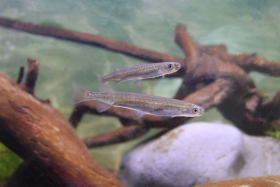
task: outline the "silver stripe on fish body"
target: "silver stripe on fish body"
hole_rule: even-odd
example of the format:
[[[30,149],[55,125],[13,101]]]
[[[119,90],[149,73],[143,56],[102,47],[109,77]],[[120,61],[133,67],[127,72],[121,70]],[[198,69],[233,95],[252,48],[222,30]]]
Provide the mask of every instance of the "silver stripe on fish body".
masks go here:
[[[175,117],[179,116],[190,117],[200,116],[204,114],[205,110],[201,107],[197,105],[183,101],[169,98],[136,93],[120,92],[110,90],[103,92],[94,92],[86,90],[80,87],[77,83],[73,83],[74,95],[71,103],[75,104],[80,102],[94,100],[96,108],[98,112],[102,112],[106,110],[112,106],[121,107],[131,109],[134,111],[132,118],[137,119],[141,117],[145,114],[150,114],[158,116],[166,116]]]
[[[111,68],[110,74],[102,76],[98,74],[99,87],[99,91],[103,91],[103,83],[110,81],[115,85],[119,82],[123,81],[127,81],[130,80],[132,84],[134,82],[139,85],[142,79],[153,78],[162,76],[176,72],[181,68],[180,64],[176,62],[162,62],[160,63],[146,64],[144,65],[136,66],[123,69],[118,69],[112,65]]]

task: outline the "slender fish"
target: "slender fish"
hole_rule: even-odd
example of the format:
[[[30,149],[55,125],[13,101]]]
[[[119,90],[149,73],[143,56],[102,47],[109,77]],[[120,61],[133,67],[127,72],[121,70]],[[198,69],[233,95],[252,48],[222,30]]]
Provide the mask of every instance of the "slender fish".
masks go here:
[[[146,64],[144,65],[136,66],[123,69],[117,69],[116,67],[112,66],[111,67],[110,74],[102,76],[98,74],[99,87],[99,91],[102,91],[104,83],[108,81],[111,81],[114,86],[119,82],[124,81],[131,80],[130,84],[134,83],[134,82],[138,85],[140,85],[141,81],[141,79],[153,78],[162,76],[176,72],[181,68],[180,64],[176,62],[163,62],[161,63]]]
[[[141,117],[145,114],[150,114],[158,116],[166,116],[175,117],[180,116],[191,117],[200,116],[204,114],[204,108],[194,104],[179,100],[162,97],[155,96],[136,93],[120,92],[115,91],[111,89],[105,85],[107,91],[103,92],[94,92],[86,90],[81,87],[76,83],[73,83],[74,95],[71,103],[76,104],[80,102],[94,100],[96,108],[98,112],[102,112],[106,110],[112,106],[127,108],[133,110],[133,114],[132,118],[137,119]]]

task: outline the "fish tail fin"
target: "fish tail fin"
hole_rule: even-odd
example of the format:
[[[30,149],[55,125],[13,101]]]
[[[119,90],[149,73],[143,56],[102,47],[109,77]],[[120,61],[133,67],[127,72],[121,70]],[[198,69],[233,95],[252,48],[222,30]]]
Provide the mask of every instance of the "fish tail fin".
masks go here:
[[[104,86],[104,83],[102,79],[103,76],[102,75],[98,75],[99,91],[102,91]]]
[[[85,101],[85,100],[84,96],[87,91],[78,85],[77,83],[73,82],[72,85],[74,90],[74,94],[72,99],[71,104],[76,104],[80,102]]]
[[[113,91],[113,89],[112,89],[103,82],[102,79],[103,76],[99,75],[98,75],[99,89],[100,92]]]
[[[115,88],[119,82],[117,81],[110,81],[109,84],[112,89],[116,89]]]
[[[99,84],[102,83],[104,83],[102,80],[103,75],[102,77],[102,75],[98,75],[98,80]]]

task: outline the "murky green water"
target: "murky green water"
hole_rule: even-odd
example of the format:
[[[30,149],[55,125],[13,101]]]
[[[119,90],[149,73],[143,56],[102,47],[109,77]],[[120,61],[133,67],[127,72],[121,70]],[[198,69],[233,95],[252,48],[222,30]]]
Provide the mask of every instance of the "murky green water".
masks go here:
[[[246,0],[213,0],[209,1],[199,0],[175,0],[171,1],[155,0],[92,1],[88,0],[76,1],[72,0],[64,1],[51,1],[35,0],[31,1],[15,0],[0,0],[0,16],[36,23],[50,24],[77,31],[102,35],[119,40],[145,48],[174,55],[183,58],[183,53],[174,41],[174,30],[178,23],[186,24],[188,31],[194,40],[204,45],[217,44],[225,44],[231,54],[256,53],[263,58],[275,61],[280,61],[280,23],[280,1],[268,0],[264,1]],[[28,57],[36,57],[40,62],[40,74],[36,88],[36,96],[42,99],[50,99],[53,106],[63,113],[67,118],[70,114],[73,107],[70,102],[73,93],[71,83],[76,82],[85,88],[95,91],[98,91],[97,74],[107,74],[111,65],[121,68],[141,64],[145,62],[94,47],[25,33],[11,30],[0,27],[0,69],[16,80],[19,66],[23,65]],[[180,79],[143,81],[140,87],[134,86],[128,87],[126,83],[122,83],[117,87],[118,91],[128,91],[172,97],[180,84]],[[114,118],[108,118],[88,115],[84,118],[82,123],[77,130],[81,137],[103,133],[121,127],[120,123]],[[123,144],[92,150],[94,157],[102,164],[109,168],[116,169],[123,152],[128,148],[128,144]],[[257,73],[250,74],[257,83],[257,87],[271,97],[278,89],[280,80]],[[202,117],[194,119],[194,121],[225,121],[214,108],[208,112]]]

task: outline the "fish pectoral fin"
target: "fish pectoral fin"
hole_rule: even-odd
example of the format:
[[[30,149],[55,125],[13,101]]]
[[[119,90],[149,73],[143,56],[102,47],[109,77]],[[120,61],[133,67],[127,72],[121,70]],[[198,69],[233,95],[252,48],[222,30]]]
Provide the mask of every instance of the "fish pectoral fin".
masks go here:
[[[131,85],[134,83],[138,86],[141,84],[141,79],[136,79],[132,80],[128,83]]]
[[[135,80],[130,80],[129,83],[129,85],[131,85],[137,80],[133,79]]]
[[[95,100],[95,104],[96,110],[100,113],[107,110],[107,109],[111,107],[113,103],[112,104],[110,103],[106,103],[101,101]]]
[[[170,110],[166,109],[159,107],[161,108],[154,109],[153,113],[156,115],[162,116],[166,116],[175,117],[176,115],[175,113],[174,115],[174,110]]]
[[[112,73],[118,70],[115,66],[111,65],[110,68],[110,73]]]
[[[136,85],[139,86],[140,86],[141,82],[141,79],[137,79],[135,82]]]
[[[135,119],[135,120],[140,118],[145,115],[145,113],[141,111],[137,110],[133,110],[133,111],[131,115],[132,118]]]

